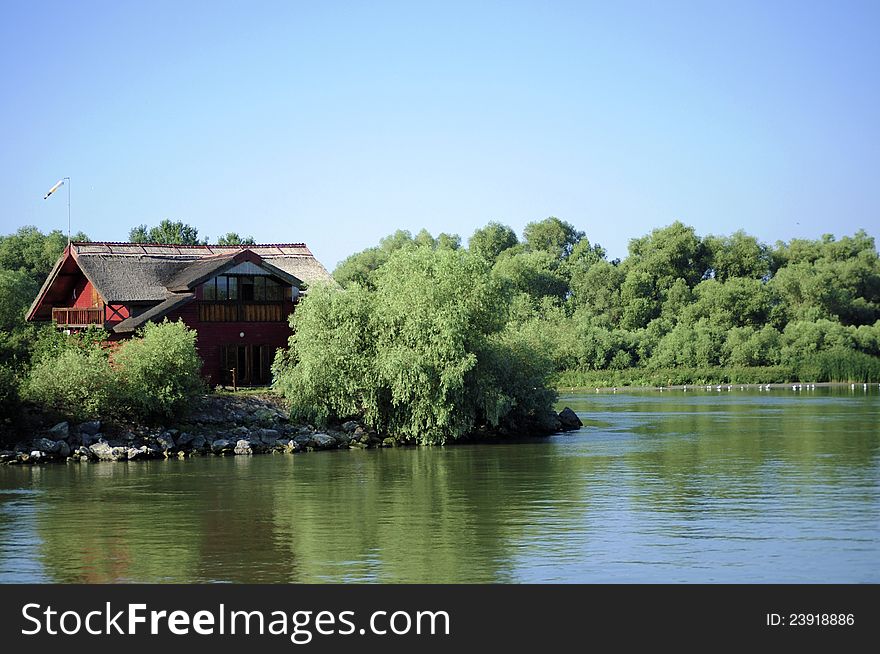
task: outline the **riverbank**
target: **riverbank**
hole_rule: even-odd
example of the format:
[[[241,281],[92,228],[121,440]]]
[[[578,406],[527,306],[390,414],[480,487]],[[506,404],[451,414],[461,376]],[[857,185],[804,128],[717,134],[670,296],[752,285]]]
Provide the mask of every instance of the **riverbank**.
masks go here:
[[[556,390],[560,393],[585,392],[605,393],[651,391],[657,392],[680,391],[684,392],[697,391],[717,392],[737,390],[744,391],[771,391],[786,390],[796,392],[808,392],[823,388],[838,388],[859,391],[880,390],[880,383],[870,382],[810,382],[789,381],[771,384],[731,384],[727,383],[693,384],[682,384],[666,386],[644,385],[600,386],[557,386]]]
[[[844,370],[833,370],[806,364],[799,366],[754,366],[690,368],[629,368],[618,370],[562,371],[555,376],[554,385],[558,388],[682,387],[686,386],[713,385],[757,386],[769,384],[815,384],[836,383],[845,384],[880,383],[880,357],[865,357],[860,360],[863,366],[852,366]]]
[[[193,413],[170,426],[150,426],[128,421],[92,420],[79,423],[46,421],[47,416],[28,414],[21,432],[35,435],[17,439],[7,439],[7,445],[0,449],[0,464],[32,464],[63,461],[72,462],[129,461],[148,459],[246,455],[270,453],[287,454],[335,449],[362,449],[408,445],[391,436],[381,435],[355,420],[319,430],[313,425],[291,423],[283,399],[277,395],[246,393],[236,394],[220,393],[206,397]],[[582,423],[571,409],[567,408],[541,421],[546,427],[539,431],[529,430],[533,434],[548,434],[577,429]],[[478,430],[469,441],[511,436],[515,433],[492,434]]]

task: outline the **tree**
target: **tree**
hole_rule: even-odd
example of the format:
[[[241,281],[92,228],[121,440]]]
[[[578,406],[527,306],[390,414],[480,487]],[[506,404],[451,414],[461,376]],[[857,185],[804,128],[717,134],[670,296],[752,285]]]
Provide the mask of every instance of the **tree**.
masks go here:
[[[252,236],[244,237],[244,238],[233,232],[229,232],[217,239],[217,245],[225,246],[234,245],[254,245],[255,242]]]
[[[14,234],[0,237],[0,269],[23,271],[39,284],[43,282],[62,253],[67,245],[67,236],[59,230],[54,230],[48,234],[44,234],[34,226],[20,227]],[[88,237],[80,232],[72,236],[72,241],[89,241]]]
[[[742,230],[740,230],[729,236],[707,236],[704,240],[710,270],[713,278],[722,282],[735,277],[759,279],[769,278],[774,269],[774,258],[770,248]]]
[[[476,230],[470,238],[468,246],[470,251],[476,255],[481,257],[491,264],[495,262],[501,253],[517,245],[519,241],[513,229],[498,222],[492,221],[485,226]]]
[[[198,229],[180,221],[172,221],[168,219],[163,219],[158,226],[150,228],[143,224],[132,229],[129,234],[129,240],[133,243],[149,243],[183,245],[201,245],[207,242],[198,240]]]
[[[555,395],[546,386],[550,363],[512,332],[505,332],[509,296],[484,260],[462,250],[414,246],[398,248],[374,274],[375,291],[358,284],[344,291],[320,286],[312,289],[290,321],[295,331],[288,353],[277,357],[274,369],[278,387],[292,403],[295,415],[320,420],[341,419],[359,415],[373,428],[404,440],[426,443],[441,443],[464,436],[482,425],[497,427],[514,420],[521,429],[528,420],[537,422],[546,417]]]
[[[570,223],[563,221],[558,218],[551,216],[542,221],[528,223],[524,230],[524,240],[528,250],[542,250],[550,253],[560,259],[567,259],[575,246],[584,236],[584,232],[576,230]]]

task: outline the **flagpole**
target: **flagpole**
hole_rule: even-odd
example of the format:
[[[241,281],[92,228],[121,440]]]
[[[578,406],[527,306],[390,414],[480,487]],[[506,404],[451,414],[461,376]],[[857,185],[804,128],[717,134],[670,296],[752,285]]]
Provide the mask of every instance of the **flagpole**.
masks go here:
[[[71,185],[69,176],[64,178],[67,182],[68,198],[68,246],[69,248],[71,241],[71,214],[70,185]]]

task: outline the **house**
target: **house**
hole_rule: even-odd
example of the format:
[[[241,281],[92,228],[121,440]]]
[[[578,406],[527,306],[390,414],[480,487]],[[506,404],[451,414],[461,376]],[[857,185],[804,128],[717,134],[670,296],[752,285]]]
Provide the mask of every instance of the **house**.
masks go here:
[[[332,280],[329,274],[303,243],[229,246],[197,246],[95,242],[71,242],[56,263],[27,314],[27,321],[53,321],[58,328],[75,331],[96,325],[108,330],[112,341],[128,337],[149,321],[180,320],[198,333],[197,346],[204,363],[203,374],[211,384],[231,384],[233,372],[238,385],[259,385],[271,382],[270,366],[277,348],[286,346],[291,333],[288,318],[308,284]]]

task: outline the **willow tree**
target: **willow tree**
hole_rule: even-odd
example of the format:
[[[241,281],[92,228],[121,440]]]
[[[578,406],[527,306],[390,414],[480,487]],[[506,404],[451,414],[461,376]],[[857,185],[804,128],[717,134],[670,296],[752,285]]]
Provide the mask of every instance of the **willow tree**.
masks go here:
[[[274,369],[277,387],[291,400],[295,416],[323,421],[359,416],[381,433],[420,443],[443,443],[463,436],[482,426],[526,429],[540,423],[547,415],[556,396],[545,386],[550,367],[545,358],[507,331],[508,292],[483,259],[458,248],[410,247],[393,252],[375,275],[373,289],[355,284],[347,289],[313,288],[292,318],[290,350],[278,357]]]

